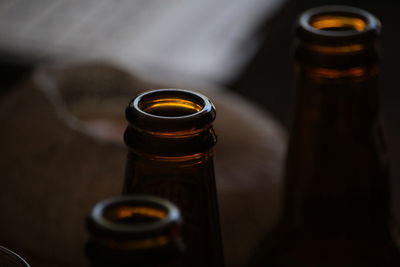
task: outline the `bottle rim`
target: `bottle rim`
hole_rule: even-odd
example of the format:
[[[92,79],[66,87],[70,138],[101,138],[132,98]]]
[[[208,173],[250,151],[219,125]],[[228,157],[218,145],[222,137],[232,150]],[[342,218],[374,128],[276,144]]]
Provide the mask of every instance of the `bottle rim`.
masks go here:
[[[129,102],[128,106],[125,111],[126,117],[131,126],[145,130],[154,131],[168,132],[200,129],[210,124],[214,121],[216,115],[215,108],[211,101],[205,96],[199,93],[188,90],[180,89],[158,89],[142,93]],[[162,115],[148,111],[149,109],[163,101],[168,105],[173,106],[174,101],[183,101],[175,106],[179,107],[179,105],[187,107],[186,112],[180,115]],[[168,101],[172,99],[173,99],[169,104]]]
[[[29,267],[29,264],[20,256],[14,252],[9,249],[5,247],[0,245],[0,257],[5,257],[11,261],[12,261],[17,264],[19,264],[15,266]]]
[[[380,34],[381,24],[379,20],[372,14],[362,9],[354,7],[335,5],[330,5],[310,9],[302,13],[299,19],[297,31],[297,36],[303,41],[322,43],[326,42],[330,45],[336,44],[341,46],[345,40],[346,43],[355,42],[362,42],[374,40]],[[319,17],[321,19],[326,18],[348,19],[346,27],[343,24],[343,29],[339,30],[335,30],[320,28],[315,23]]]
[[[180,211],[174,204],[167,200],[149,195],[136,195],[132,196],[122,196],[110,198],[97,203],[93,208],[88,218],[88,223],[87,227],[89,232],[97,234],[100,236],[106,236],[109,234],[114,237],[116,235],[125,238],[131,238],[140,237],[147,234],[158,234],[169,231],[169,229],[182,224],[182,219]],[[163,217],[150,222],[140,223],[129,223],[117,221],[115,219],[109,218],[108,212],[113,209],[123,208],[124,207],[132,208],[137,207],[145,207],[164,213]]]

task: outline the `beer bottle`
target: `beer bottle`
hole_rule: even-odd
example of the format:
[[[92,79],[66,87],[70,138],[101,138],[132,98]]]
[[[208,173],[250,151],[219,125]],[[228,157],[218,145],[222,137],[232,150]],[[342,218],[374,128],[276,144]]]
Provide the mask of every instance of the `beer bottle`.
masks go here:
[[[0,246],[0,266],[9,267],[29,267],[29,264],[22,258],[14,252],[2,246]]]
[[[212,125],[216,115],[214,106],[207,97],[191,91],[176,89],[160,89],[141,94],[132,100],[126,109],[126,117],[129,123],[124,135],[125,142],[128,147],[128,152],[125,181],[123,190],[124,194],[146,193],[165,198],[176,204],[181,211],[185,220],[183,228],[183,235],[187,250],[184,256],[187,266],[223,266],[223,255],[218,213],[218,207],[213,164],[213,154],[212,149],[216,142],[216,137]]]
[[[96,204],[88,216],[86,225],[89,237],[86,247],[86,253],[92,267],[134,267],[182,266],[179,261],[184,249],[180,235],[180,231],[182,220],[179,209],[173,204],[167,200],[147,195],[137,195],[133,196],[124,196],[116,197],[102,201]]]
[[[400,266],[399,250],[394,239],[391,212],[387,154],[382,128],[377,86],[378,64],[377,40],[380,33],[380,22],[371,14],[361,9],[343,6],[325,6],[306,11],[299,18],[295,48],[295,54],[298,84],[295,115],[288,148],[286,163],[284,207],[280,221],[261,244],[254,258],[254,265],[277,267],[304,266],[311,267]]]

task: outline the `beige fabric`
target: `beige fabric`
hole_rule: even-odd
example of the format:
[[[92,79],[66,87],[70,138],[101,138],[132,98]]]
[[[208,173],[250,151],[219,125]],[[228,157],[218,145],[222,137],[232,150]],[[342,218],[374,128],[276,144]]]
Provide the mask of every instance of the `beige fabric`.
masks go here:
[[[141,81],[114,67],[102,64],[94,64],[44,72],[0,99],[1,138],[0,179],[0,244],[10,248],[23,256],[34,266],[86,266],[83,251],[85,237],[84,220],[93,203],[121,192],[126,150],[121,138],[125,122],[123,115],[124,107],[131,97],[143,89],[151,89],[153,85]],[[275,219],[279,208],[280,176],[283,153],[285,148],[285,133],[270,116],[238,96],[218,88],[198,89],[213,100],[217,108],[217,119],[215,126],[219,139],[215,152],[215,161],[222,227],[227,266],[239,266],[245,263],[256,243]],[[197,86],[182,83],[180,87],[196,90]]]

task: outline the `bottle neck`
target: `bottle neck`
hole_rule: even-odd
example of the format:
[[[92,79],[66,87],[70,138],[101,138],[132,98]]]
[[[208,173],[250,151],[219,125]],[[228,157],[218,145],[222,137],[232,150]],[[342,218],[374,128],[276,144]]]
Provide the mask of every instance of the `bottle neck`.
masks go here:
[[[124,136],[124,140],[130,151],[149,159],[158,160],[181,161],[199,154],[206,153],[216,144],[216,136],[213,130],[212,125],[216,115],[214,106],[207,97],[197,93],[185,90],[177,89],[160,89],[141,94],[131,101],[125,111],[128,124]]]
[[[219,226],[218,204],[217,197],[214,174],[213,159],[211,150],[198,154],[176,157],[151,158],[137,153],[131,149],[128,153],[123,194],[130,194],[145,193],[159,196],[168,199],[176,204],[180,209],[183,215],[185,222],[182,233],[187,249],[183,257],[182,261],[193,266],[223,266],[223,257],[221,237]]]
[[[216,142],[216,136],[211,126],[197,131],[193,134],[167,135],[150,133],[128,125],[124,136],[128,149],[125,177],[123,192],[125,194],[145,193],[160,196],[168,199],[179,206],[185,216],[185,220],[192,220],[192,215],[197,218],[199,214],[193,206],[201,206],[201,194],[187,194],[183,192],[202,192],[202,190],[212,190],[209,188],[215,188],[213,160],[213,152],[212,148]]]
[[[124,135],[125,142],[131,152],[146,158],[155,160],[164,158],[166,160],[172,161],[176,158],[176,161],[182,161],[201,154],[207,154],[216,143],[217,139],[211,124],[194,131],[190,130],[175,132],[154,132],[138,128],[132,125],[128,125]]]
[[[370,225],[387,220],[390,209],[389,204],[389,186],[386,150],[383,138],[379,107],[379,100],[376,82],[377,72],[376,64],[358,66],[346,69],[326,68],[304,64],[298,64],[298,90],[296,110],[287,159],[286,188],[286,216],[298,224],[316,224],[322,227],[340,227],[340,225]]]
[[[183,236],[187,249],[182,261],[189,266],[223,266],[223,256],[219,225],[218,206],[212,156],[212,148],[216,142],[216,136],[213,130],[212,125],[216,115],[214,106],[207,97],[194,92],[177,89],[161,89],[142,94],[131,101],[126,110],[126,116],[129,123],[124,136],[125,143],[129,147],[127,160],[123,193],[128,194],[147,193],[168,199],[176,204],[182,212],[185,222],[183,229]]]

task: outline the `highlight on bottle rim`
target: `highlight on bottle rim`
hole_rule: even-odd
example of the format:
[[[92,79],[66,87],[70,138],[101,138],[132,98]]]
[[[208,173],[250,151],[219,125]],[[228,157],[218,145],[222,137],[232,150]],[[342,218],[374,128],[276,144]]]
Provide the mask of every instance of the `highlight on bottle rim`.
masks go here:
[[[215,108],[211,101],[205,96],[199,93],[187,90],[179,89],[159,89],[146,92],[139,95],[131,101],[126,109],[126,117],[130,124],[135,127],[147,130],[156,131],[174,131],[203,128],[206,125],[211,124],[214,120],[216,115]]]
[[[332,45],[337,41],[339,45],[344,39],[347,42],[362,42],[374,39],[378,35],[380,34],[381,24],[379,20],[372,14],[362,9],[348,6],[323,6],[305,11],[301,16],[299,20],[299,24],[297,29],[299,37],[304,41],[309,41],[311,42],[317,38],[318,42],[328,42]]]
[[[5,247],[1,246],[0,247],[0,266],[15,267],[29,267],[29,265],[24,259],[14,252]]]
[[[172,203],[164,199],[147,195],[136,195],[132,196],[121,196],[107,199],[96,204],[89,215],[87,222],[87,227],[90,233],[99,238],[116,237],[126,240],[133,240],[151,237],[157,237],[164,234],[167,235],[171,232],[175,233],[182,223],[182,219],[179,209]]]

